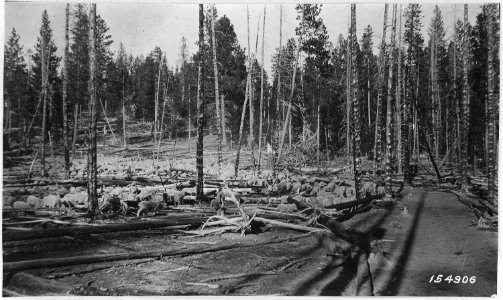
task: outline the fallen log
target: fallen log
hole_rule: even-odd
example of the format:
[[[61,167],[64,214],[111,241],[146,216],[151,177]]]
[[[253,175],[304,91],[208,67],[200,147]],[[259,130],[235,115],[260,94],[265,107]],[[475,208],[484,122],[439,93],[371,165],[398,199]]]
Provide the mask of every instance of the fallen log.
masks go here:
[[[3,231],[3,241],[15,241],[31,239],[35,239],[48,238],[62,236],[73,236],[81,234],[94,234],[123,231],[131,231],[142,230],[178,225],[186,225],[195,226],[200,225],[207,219],[202,217],[198,217],[194,218],[183,218],[155,221],[130,223],[126,224],[111,224],[96,226],[65,228],[60,228],[40,230],[33,230],[20,232],[8,231]]]
[[[309,232],[328,231],[325,229],[317,228],[294,224],[291,224],[277,221],[259,217],[255,217],[254,220],[260,222],[261,222],[272,225],[276,227],[278,227],[296,230],[300,231]]]
[[[254,241],[243,243],[238,242],[225,245],[214,246],[210,247],[206,246],[194,249],[169,250],[159,251],[134,252],[128,253],[105,254],[85,256],[81,256],[60,258],[51,258],[13,262],[8,262],[3,264],[3,270],[4,274],[8,272],[14,272],[22,270],[55,267],[59,267],[72,265],[85,264],[123,260],[140,259],[152,257],[164,257],[182,255],[191,255],[232,249],[236,248],[260,246],[268,244],[288,242],[309,236],[311,233],[261,242],[254,242]]]

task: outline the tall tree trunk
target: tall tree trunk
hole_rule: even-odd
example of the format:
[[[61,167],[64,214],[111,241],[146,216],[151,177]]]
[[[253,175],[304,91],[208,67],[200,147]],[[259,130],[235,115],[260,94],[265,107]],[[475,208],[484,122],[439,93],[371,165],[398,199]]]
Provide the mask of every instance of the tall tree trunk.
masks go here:
[[[277,73],[278,77],[277,82],[276,108],[276,132],[279,132],[283,119],[283,113],[280,113],[280,105],[283,109],[283,105],[281,102],[281,83],[282,61],[282,22],[283,8],[280,3],[280,20],[279,35],[279,39],[278,68]],[[274,173],[274,154],[272,160],[273,170]]]
[[[42,124],[42,128],[41,159],[41,168],[42,166],[41,173],[44,178],[46,176],[45,163],[46,134],[47,112],[47,103],[48,91],[47,93],[48,85],[48,71],[47,67],[49,64],[47,61],[46,52],[47,54],[46,47],[47,47],[45,38],[42,36],[42,50],[41,55],[42,59],[41,64],[42,62],[42,87],[43,101]],[[50,54],[49,57],[50,60]]]
[[[319,166],[320,162],[320,105],[318,100],[317,109],[317,129],[316,133],[317,141],[317,163]]]
[[[402,6],[400,3],[399,18],[398,53],[397,83],[396,102],[396,115],[397,125],[396,123],[397,131],[397,164],[398,174],[402,174],[403,171],[402,168],[402,116],[401,87],[402,76],[401,69],[402,60],[401,56],[402,50],[401,46],[402,42]]]
[[[161,78],[162,60],[162,53],[159,59],[159,68],[158,72],[157,85],[155,99],[154,118],[154,124],[153,129],[154,127],[153,141],[155,145],[155,143],[157,139],[158,129],[158,112],[159,102],[160,82]]]
[[[88,157],[88,188],[89,202],[88,213],[91,218],[94,218],[98,207],[97,186],[97,114],[96,105],[97,101],[96,96],[96,66],[97,68],[96,53],[96,3],[91,4],[89,19],[90,24],[89,31],[90,42],[89,45],[89,70],[90,74],[89,83],[89,93],[90,97],[89,102],[89,134]]]
[[[351,41],[351,26],[350,19],[348,19],[348,33],[346,63],[346,155],[349,161],[352,153],[351,146],[351,107],[352,109],[351,102],[351,77],[352,61],[351,54],[352,56]]]
[[[241,121],[239,131],[239,135],[238,140],[236,157],[235,168],[235,176],[237,179],[238,175],[238,171],[240,159],[240,152],[243,141],[243,133],[244,123],[248,101],[248,97],[249,95],[248,91],[250,83],[250,82],[247,78],[245,94],[245,99],[243,105],[241,117]]]
[[[204,124],[204,99],[203,76],[204,72],[203,55],[204,33],[204,9],[203,4],[199,4],[199,41],[198,66],[198,79],[197,102],[197,139],[196,162],[197,171],[196,194],[196,198],[199,203],[202,201],[203,196],[203,146]]]
[[[462,119],[461,121],[462,125],[462,129],[461,150],[462,161],[461,159],[462,173],[462,180],[464,185],[468,184],[468,156],[467,158],[468,150],[468,123],[469,119],[468,86],[468,40],[467,36],[468,22],[468,4],[464,4],[464,15],[463,50],[463,92],[462,115]]]
[[[380,119],[381,119],[382,100],[384,81],[384,74],[386,66],[386,61],[385,57],[386,45],[387,20],[388,16],[388,5],[386,2],[385,7],[383,25],[383,36],[381,44],[379,67],[378,93],[376,113],[375,130],[374,156],[375,161],[374,168],[374,174],[377,174],[380,167],[381,161],[381,131],[382,131]]]
[[[391,40],[389,48],[389,65],[388,88],[387,94],[386,129],[386,167],[385,190],[385,197],[388,201],[392,199],[392,182],[391,184],[392,168],[391,164],[392,156],[392,95],[393,75],[394,53],[395,45],[396,23],[397,4],[393,5],[392,25]]]
[[[456,22],[456,5],[454,5],[454,16],[453,20],[454,36],[453,59],[453,90],[454,88],[453,98],[455,106],[456,116],[456,142],[457,156],[456,154],[458,169],[461,165],[461,134],[460,115],[461,113],[460,102],[458,98],[457,75],[457,38],[458,36]],[[459,170],[461,174],[463,170]]]
[[[495,143],[496,134],[495,109],[497,99],[494,92],[494,85],[495,75],[493,62],[494,58],[494,34],[493,30],[494,22],[494,14],[496,13],[492,4],[488,4],[487,7],[488,20],[487,18],[488,45],[487,68],[487,73],[488,79],[487,84],[488,92],[487,99],[488,107],[487,105],[488,115],[487,117],[488,121],[488,156],[489,162],[488,185],[488,199],[493,204],[497,202],[497,197],[495,180],[497,175],[496,170],[497,166],[497,162],[495,158],[495,154],[496,142]]]
[[[70,5],[68,2],[66,6],[65,19],[65,50],[64,54],[63,77],[63,95],[62,99],[63,119],[63,139],[64,149],[65,171],[65,178],[70,178],[70,162],[69,155],[68,132],[67,105],[67,98],[68,76],[68,61],[69,39],[69,13]]]
[[[189,83],[188,88],[188,137],[189,147],[189,151],[192,151],[191,144],[191,138],[192,122],[191,120],[192,118],[191,103],[190,98],[191,100],[190,94],[191,86]]]
[[[263,109],[264,101],[264,51],[265,31],[266,9],[266,5],[264,5],[263,28],[261,51],[261,84],[260,105],[259,110],[260,114],[259,121],[259,130],[258,161],[258,167],[257,165],[258,172],[260,172],[261,158],[262,147],[262,143],[263,117],[264,107]]]
[[[304,33],[304,7],[303,5],[302,14],[302,19],[301,23],[302,25],[302,29],[298,39],[296,51],[295,62],[293,66],[293,72],[292,77],[291,88],[288,107],[287,111],[283,125],[283,128],[280,139],[280,144],[276,161],[279,162],[281,158],[284,141],[288,124],[290,124],[290,142],[291,140],[291,116],[292,102],[294,94],[295,86],[295,80],[301,45],[302,41],[302,37]]]
[[[249,94],[250,92],[249,99],[249,107],[250,111],[249,122],[249,134],[250,147],[252,162],[252,166],[253,172],[255,172],[256,164],[254,147],[255,147],[254,124],[254,97],[253,72],[253,62],[250,51],[250,46],[249,23],[249,11],[247,5],[247,16],[248,46],[248,55],[249,73],[250,83]],[[259,18],[257,26],[256,46],[255,53],[255,58],[257,53],[258,45],[258,36],[259,32],[260,18]]]
[[[213,61],[214,81],[214,88],[216,108],[217,128],[217,155],[218,175],[220,178],[221,174],[222,152],[222,131],[220,115],[220,101],[218,79],[218,72],[216,50],[215,27],[215,21],[214,19],[215,9],[213,4],[212,8],[212,12],[210,13],[211,19],[211,24],[212,46]]]
[[[351,49],[352,65],[351,72],[352,72],[351,91],[353,112],[354,126],[352,131],[353,135],[353,162],[354,176],[356,196],[356,200],[360,200],[361,196],[360,189],[361,182],[360,165],[360,158],[361,154],[360,143],[360,134],[361,130],[360,125],[360,114],[358,92],[358,86],[357,53],[356,21],[356,8],[355,4],[351,4]]]
[[[226,126],[226,122],[225,103],[225,97],[223,94],[219,96],[222,98],[220,99],[221,109],[221,120],[222,134],[222,138],[223,138],[222,142],[225,146],[227,143]]]
[[[123,86],[122,93],[122,116],[123,134],[123,144],[125,149],[127,149],[127,143],[126,124],[125,103],[125,83],[124,74],[123,72],[122,81],[122,88]]]

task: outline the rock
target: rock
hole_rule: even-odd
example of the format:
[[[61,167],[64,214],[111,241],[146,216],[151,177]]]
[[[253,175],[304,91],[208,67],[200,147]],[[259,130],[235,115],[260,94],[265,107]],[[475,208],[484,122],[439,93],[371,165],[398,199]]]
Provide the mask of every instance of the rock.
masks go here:
[[[42,199],[42,207],[60,207],[61,205],[61,201],[59,195],[56,195],[52,194],[47,196]]]
[[[383,186],[379,186],[377,189],[377,194],[384,194],[385,192],[385,187]]]
[[[75,194],[77,191],[75,187],[71,187],[69,191],[70,194]]]
[[[281,204],[287,204],[288,202],[288,200],[289,196],[282,196],[281,199]]]
[[[15,201],[15,197],[14,197],[10,195],[3,195],[3,206],[11,206]]]
[[[343,198],[337,197],[334,196],[332,200],[332,204],[334,205],[339,204],[343,202]]]
[[[28,208],[31,206],[27,203],[22,201],[15,201],[12,205],[13,208],[23,209],[24,208]]]
[[[332,201],[331,200],[327,198],[323,198],[322,203],[323,207],[327,207],[332,205]]]
[[[356,193],[354,188],[352,187],[348,187],[346,190],[346,198],[348,198],[355,195]]]
[[[304,197],[300,195],[295,195],[297,196],[292,197],[293,199],[299,202],[302,202],[304,199]]]
[[[346,195],[346,188],[348,187],[344,186],[339,186],[334,189],[334,195],[337,197],[345,197]]]
[[[175,191],[173,195],[173,200],[176,206],[177,205],[183,204],[183,198],[185,195],[186,194],[180,191]]]
[[[29,195],[26,200],[26,202],[29,206],[38,208],[42,206],[42,199],[41,199],[38,197],[31,195]]]
[[[87,204],[88,200],[88,196],[86,192],[77,192],[79,193],[70,194],[66,194],[61,200],[62,203],[70,203],[74,205],[83,205]]]
[[[302,184],[299,182],[295,182],[292,187],[292,193],[295,194],[299,194],[302,187]]]

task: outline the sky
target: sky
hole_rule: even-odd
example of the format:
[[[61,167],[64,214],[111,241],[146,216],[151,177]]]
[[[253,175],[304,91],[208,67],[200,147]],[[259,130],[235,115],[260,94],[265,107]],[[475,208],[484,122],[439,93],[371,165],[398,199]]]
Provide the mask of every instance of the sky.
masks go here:
[[[158,45],[166,54],[169,67],[174,68],[179,62],[179,52],[182,36],[186,37],[189,54],[196,52],[196,42],[198,38],[198,4],[182,4],[126,1],[120,3],[100,0],[97,5],[97,12],[105,21],[109,27],[113,42],[111,49],[114,53],[118,51],[120,42],[124,45],[127,52],[134,56],[142,54],[146,56]],[[44,2],[36,1],[34,2],[5,2],[4,40],[10,37],[13,26],[19,35],[24,50],[33,49],[40,30],[42,11],[47,10],[53,31],[53,37],[58,48],[57,54],[63,57],[64,42],[65,2]],[[382,36],[384,3],[357,3],[356,8],[356,20],[357,34],[359,41],[364,29],[368,24],[373,28],[375,54]],[[349,4],[324,3],[320,15],[327,29],[331,42],[335,44],[339,35],[347,36],[350,8]],[[272,56],[279,43],[280,4],[266,4],[264,59],[265,70],[270,74]],[[226,15],[234,26],[241,48],[247,48],[247,31],[246,4],[234,4],[223,3],[215,5],[219,16]],[[259,41],[257,58],[261,60],[262,20],[265,3],[261,4],[249,4],[251,50],[254,51],[257,34],[257,25],[259,24]],[[283,12],[283,46],[287,39],[295,36],[295,27],[300,23],[296,19],[295,3],[282,2]],[[443,2],[439,6],[442,12],[447,39],[451,39],[455,9],[457,19],[462,18],[463,3]],[[427,30],[431,21],[435,4],[422,3],[423,20],[423,34],[427,42]],[[479,3],[469,4],[469,22],[474,25],[476,15],[481,11]],[[392,5],[389,9],[389,24],[391,20]],[[404,11],[407,3],[402,3]]]

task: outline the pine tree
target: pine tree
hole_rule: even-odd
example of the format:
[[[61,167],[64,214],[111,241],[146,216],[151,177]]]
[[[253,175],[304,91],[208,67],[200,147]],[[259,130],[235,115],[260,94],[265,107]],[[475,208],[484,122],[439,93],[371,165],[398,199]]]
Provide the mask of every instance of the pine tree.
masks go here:
[[[197,100],[197,140],[196,165],[197,171],[196,194],[196,198],[198,202],[201,202],[203,197],[203,146],[204,124],[204,96],[203,79],[204,75],[203,62],[203,54],[202,49],[204,42],[204,9],[203,4],[199,4],[199,40],[198,69],[198,77]]]
[[[379,73],[379,78],[377,86],[378,91],[376,112],[375,131],[374,155],[375,157],[374,174],[377,174],[380,167],[381,157],[381,130],[382,132],[381,123],[381,116],[382,102],[384,81],[386,65],[385,53],[386,43],[387,22],[388,14],[388,5],[386,2],[385,7],[383,25],[383,36],[381,44],[380,55],[379,68],[378,75]]]
[[[408,45],[405,61],[405,87],[403,120],[403,129],[402,133],[404,158],[403,163],[404,179],[407,184],[411,184],[412,180],[412,174],[410,166],[411,154],[412,150],[411,145],[414,141],[412,133],[413,126],[411,126],[414,108],[418,94],[419,86],[419,57],[423,43],[423,39],[420,32],[422,26],[421,19],[421,8],[419,4],[409,4],[405,14],[405,27],[404,40]]]
[[[29,107],[27,96],[26,79],[28,75],[24,58],[24,52],[22,47],[19,43],[20,36],[19,36],[13,27],[11,34],[4,48],[4,99],[5,103],[4,110],[4,129],[9,129],[13,126],[26,126],[26,116],[28,115]],[[8,132],[8,140],[3,142],[9,143],[10,137],[10,130]],[[15,115],[19,116],[17,117],[11,117]]]

